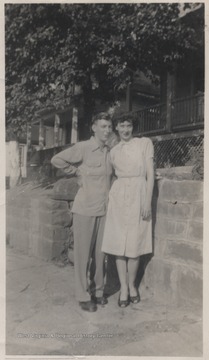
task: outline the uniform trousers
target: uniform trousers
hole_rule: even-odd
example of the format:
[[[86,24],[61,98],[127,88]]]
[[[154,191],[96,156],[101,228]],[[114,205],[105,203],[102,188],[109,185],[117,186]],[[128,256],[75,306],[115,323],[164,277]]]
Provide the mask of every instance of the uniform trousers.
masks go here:
[[[103,296],[104,284],[104,260],[105,256],[101,249],[103,237],[105,220],[105,216],[100,216],[96,217],[92,216],[86,216],[75,213],[73,215],[74,250],[74,259],[75,281],[75,293],[77,301],[88,301],[91,299],[90,288],[90,280],[88,275],[90,270],[90,264],[93,270],[94,266],[93,283],[92,294],[97,297]]]

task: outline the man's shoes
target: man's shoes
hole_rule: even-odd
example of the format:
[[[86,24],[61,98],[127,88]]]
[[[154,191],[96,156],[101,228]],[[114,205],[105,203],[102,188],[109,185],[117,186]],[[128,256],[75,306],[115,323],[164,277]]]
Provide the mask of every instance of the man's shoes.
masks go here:
[[[95,302],[94,302],[90,300],[91,301],[79,302],[79,304],[82,310],[90,312],[95,312],[97,310],[97,306],[96,306]]]
[[[105,296],[99,297],[92,296],[92,300],[93,300],[95,304],[102,305],[106,305],[108,302],[107,298],[103,297]]]

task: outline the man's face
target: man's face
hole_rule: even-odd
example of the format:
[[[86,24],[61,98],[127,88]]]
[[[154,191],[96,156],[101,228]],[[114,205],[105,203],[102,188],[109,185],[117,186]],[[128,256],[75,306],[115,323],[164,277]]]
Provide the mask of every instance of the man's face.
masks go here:
[[[98,120],[92,125],[92,129],[95,135],[95,138],[100,142],[104,143],[108,140],[110,133],[111,135],[112,129],[112,122],[108,120],[100,119],[102,120]]]

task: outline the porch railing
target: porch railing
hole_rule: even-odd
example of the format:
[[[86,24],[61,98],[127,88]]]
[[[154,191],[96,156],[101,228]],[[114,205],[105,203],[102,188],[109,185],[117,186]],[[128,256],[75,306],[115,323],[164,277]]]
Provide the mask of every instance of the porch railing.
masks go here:
[[[173,100],[171,103],[170,112],[171,126],[170,130],[173,131],[184,130],[203,127],[204,121],[204,94]],[[160,133],[169,132],[168,128],[167,123],[168,116],[166,108],[166,104],[158,104],[132,113],[136,122],[136,133],[145,134],[147,133],[152,134],[156,134]]]
[[[134,112],[134,117],[136,121],[136,132],[141,133],[148,133],[152,132],[153,133],[160,130],[162,131],[166,129],[166,105],[164,104],[159,104]]]
[[[171,126],[173,130],[176,129],[184,127],[189,127],[189,128],[203,124],[204,120],[204,97],[201,93],[201,95],[197,95],[185,98],[174,100],[172,101],[171,106]]]

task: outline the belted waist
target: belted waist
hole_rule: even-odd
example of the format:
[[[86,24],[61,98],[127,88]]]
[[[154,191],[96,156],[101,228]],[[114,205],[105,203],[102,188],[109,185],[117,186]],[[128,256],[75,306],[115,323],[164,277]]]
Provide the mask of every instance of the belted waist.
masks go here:
[[[117,176],[118,179],[122,179],[121,178],[123,179],[128,178],[145,178],[145,175],[133,175],[129,174],[131,175]]]

